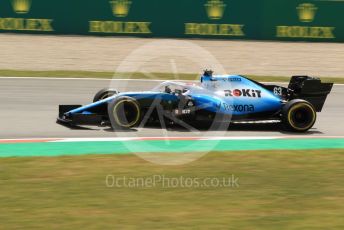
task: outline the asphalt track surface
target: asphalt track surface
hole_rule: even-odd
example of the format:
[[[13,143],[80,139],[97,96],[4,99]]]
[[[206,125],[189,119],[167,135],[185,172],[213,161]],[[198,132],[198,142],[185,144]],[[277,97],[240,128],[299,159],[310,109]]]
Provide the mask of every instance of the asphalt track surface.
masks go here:
[[[97,127],[93,127],[82,129],[72,129],[56,124],[56,120],[59,104],[85,104],[90,103],[94,95],[99,89],[111,86],[115,86],[120,91],[133,91],[148,90],[160,83],[156,81],[136,80],[111,80],[71,79],[46,79],[24,78],[0,78],[0,139],[21,138],[49,138],[80,137],[179,137],[202,136],[284,136],[296,135],[295,133],[285,132],[275,125],[237,125],[231,126],[226,130],[202,130],[194,132],[180,127],[163,129],[156,127],[147,127],[124,132],[113,132],[110,128]],[[318,118],[314,127],[307,133],[298,135],[310,137],[326,137],[333,136],[337,137],[344,136],[344,85],[335,85],[324,106],[323,112],[318,114]]]

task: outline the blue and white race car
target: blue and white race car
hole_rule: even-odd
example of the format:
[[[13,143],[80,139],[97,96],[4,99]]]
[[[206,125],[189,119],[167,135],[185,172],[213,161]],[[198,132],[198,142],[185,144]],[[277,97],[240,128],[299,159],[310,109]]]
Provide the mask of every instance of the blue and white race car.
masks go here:
[[[312,128],[316,120],[317,112],[321,112],[327,96],[331,91],[333,83],[322,83],[320,79],[306,76],[292,76],[288,87],[263,84],[239,75],[219,75],[215,76],[211,70],[206,70],[202,76],[199,84],[169,81],[162,83],[151,91],[137,92],[126,92],[120,93],[113,89],[101,89],[94,97],[93,103],[86,105],[59,105],[58,123],[71,126],[89,125],[110,126],[115,130],[120,129],[128,129],[152,122],[165,122],[169,124],[180,124],[224,123],[270,121],[282,122],[284,126],[291,131],[304,132]]]

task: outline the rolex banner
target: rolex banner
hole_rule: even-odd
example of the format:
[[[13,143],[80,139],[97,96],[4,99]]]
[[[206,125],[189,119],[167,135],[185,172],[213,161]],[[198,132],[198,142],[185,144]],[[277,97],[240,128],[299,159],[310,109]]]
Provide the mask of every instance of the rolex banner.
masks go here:
[[[275,0],[267,1],[263,4],[262,19],[263,23],[261,29],[263,32],[263,39],[295,40],[320,41],[344,41],[344,0],[316,0],[312,1],[288,0]]]
[[[330,41],[344,41],[344,0],[313,0],[307,1],[289,0],[163,0],[41,0],[0,0],[0,32],[32,33],[49,34],[109,35],[114,36],[166,37],[193,38],[248,39],[283,40]]]

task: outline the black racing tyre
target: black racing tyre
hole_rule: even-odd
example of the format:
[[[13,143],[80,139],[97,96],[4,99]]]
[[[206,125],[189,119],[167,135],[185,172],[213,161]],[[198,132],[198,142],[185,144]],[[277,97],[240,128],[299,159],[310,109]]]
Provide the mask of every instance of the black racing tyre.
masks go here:
[[[93,99],[93,102],[96,102],[104,99],[114,95],[118,93],[115,89],[105,88],[101,90],[96,93]]]
[[[308,102],[304,100],[299,99],[295,99],[288,102],[286,104],[282,109],[282,121],[286,128],[293,131],[298,132],[305,132],[312,128],[316,120],[316,111],[311,103]]]
[[[114,130],[119,129],[128,129],[134,127],[138,125],[141,119],[141,109],[139,104],[136,99],[135,99],[131,97],[123,96],[117,98],[108,105],[108,114],[110,119],[111,125]]]

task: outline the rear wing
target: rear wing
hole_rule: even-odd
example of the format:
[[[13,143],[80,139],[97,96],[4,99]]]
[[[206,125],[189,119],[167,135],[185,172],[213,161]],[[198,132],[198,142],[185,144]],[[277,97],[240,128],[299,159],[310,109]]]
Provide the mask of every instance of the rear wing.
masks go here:
[[[293,92],[293,98],[296,99],[301,99],[305,100],[309,102],[313,105],[317,112],[321,112],[321,111],[326,100],[327,96],[331,91],[333,86],[333,83],[322,83],[320,79],[318,78],[311,77],[307,76],[292,76],[288,88],[292,90]]]

